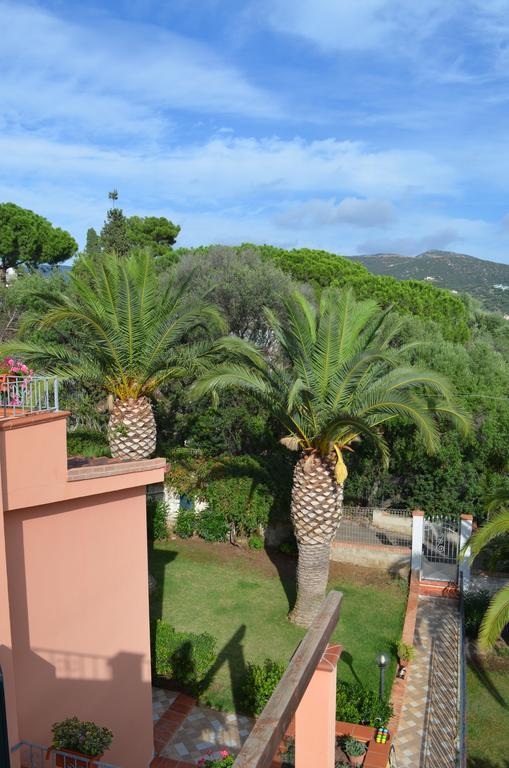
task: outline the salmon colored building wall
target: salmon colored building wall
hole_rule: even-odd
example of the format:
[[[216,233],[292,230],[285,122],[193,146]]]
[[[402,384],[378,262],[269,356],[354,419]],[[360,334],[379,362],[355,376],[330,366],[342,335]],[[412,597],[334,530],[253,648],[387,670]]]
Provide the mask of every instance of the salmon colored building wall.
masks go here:
[[[72,715],[109,727],[114,732],[113,746],[104,759],[125,768],[141,768],[148,766],[153,756],[145,485],[163,480],[164,461],[124,462],[85,471],[67,470],[65,435],[65,414],[46,414],[43,418],[28,417],[0,420],[0,464],[3,508],[0,547],[0,655],[8,689],[7,706],[11,745],[19,738],[47,745],[51,744],[51,723]]]

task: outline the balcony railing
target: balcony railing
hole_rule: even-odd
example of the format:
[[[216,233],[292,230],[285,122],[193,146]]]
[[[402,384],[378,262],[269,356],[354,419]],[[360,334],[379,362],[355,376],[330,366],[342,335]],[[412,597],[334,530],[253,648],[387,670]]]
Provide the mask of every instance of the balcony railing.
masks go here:
[[[36,413],[57,411],[59,407],[59,400],[58,379],[54,377],[34,376],[24,378],[16,375],[0,375],[0,418],[23,416]]]
[[[21,768],[57,768],[117,768],[119,767],[103,762],[97,760],[97,759],[71,755],[65,752],[57,750],[52,750],[48,757],[48,762],[46,759],[48,749],[42,745],[37,744],[27,741],[21,741],[12,748],[11,752],[19,756]]]

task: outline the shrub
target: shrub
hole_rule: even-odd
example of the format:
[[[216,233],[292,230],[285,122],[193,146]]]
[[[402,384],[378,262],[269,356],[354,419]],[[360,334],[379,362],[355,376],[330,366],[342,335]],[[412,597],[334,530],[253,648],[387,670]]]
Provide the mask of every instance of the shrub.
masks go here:
[[[224,750],[219,753],[220,757],[215,760],[206,757],[202,757],[197,764],[200,768],[229,768],[233,765],[235,758],[226,750]],[[212,751],[209,752],[212,754]]]
[[[109,447],[104,433],[95,430],[77,429],[67,433],[67,452],[69,456],[79,456],[92,457],[111,456]]]
[[[69,750],[81,753],[91,757],[99,757],[110,748],[114,734],[108,729],[97,725],[90,721],[82,721],[75,717],[71,717],[59,722],[54,723],[52,727],[53,742],[53,746],[60,750]]]
[[[259,715],[267,703],[278,684],[286,668],[285,664],[267,658],[261,665],[250,663],[247,667],[243,690],[244,701],[247,711],[255,715]]]
[[[351,684],[344,681],[338,681],[336,697],[336,719],[345,722],[367,725],[373,727],[387,724],[392,716],[393,710],[391,703],[385,699],[381,700],[375,692],[358,684]]]
[[[350,736],[346,736],[342,741],[342,747],[345,753],[350,757],[357,757],[362,756],[366,752],[367,748],[367,744],[354,738]]]
[[[253,460],[249,456],[226,461],[223,467],[219,467],[213,475],[204,492],[210,508],[217,514],[221,514],[228,523],[233,525],[237,534],[248,536],[258,531],[260,527],[267,524],[274,497],[267,486],[259,465]]]
[[[147,497],[147,525],[149,540],[164,540],[168,538],[167,519],[167,510],[165,502],[162,500],[157,500],[152,497]]]
[[[279,549],[283,554],[294,555],[298,554],[298,548],[295,539],[285,541],[280,544]]]
[[[216,638],[207,633],[178,632],[170,625],[158,619],[155,630],[155,671],[157,676],[169,678],[185,684],[195,691],[199,691],[201,685],[207,673],[215,659]]]
[[[196,525],[196,515],[194,511],[195,510],[180,508],[177,514],[174,529],[175,533],[181,538],[186,539],[192,537],[195,531]]]
[[[261,536],[255,535],[254,535],[249,538],[248,544],[251,549],[260,550],[264,548],[264,540]]]
[[[477,638],[481,623],[490,601],[490,593],[486,590],[475,590],[464,593],[465,632],[469,638],[473,639]]]
[[[410,661],[414,658],[415,654],[415,650],[413,646],[404,642],[400,640],[397,645],[397,650],[398,658],[402,661]]]
[[[200,537],[207,541],[214,542],[226,541],[228,536],[229,527],[224,515],[221,511],[213,508],[206,508],[197,515],[196,522],[196,531]]]

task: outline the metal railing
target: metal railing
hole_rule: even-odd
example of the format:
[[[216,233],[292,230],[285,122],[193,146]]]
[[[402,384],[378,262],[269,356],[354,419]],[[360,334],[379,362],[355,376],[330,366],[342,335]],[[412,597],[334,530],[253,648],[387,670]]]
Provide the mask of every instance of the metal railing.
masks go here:
[[[11,750],[12,754],[19,754],[21,768],[57,768],[99,768],[118,768],[118,766],[103,762],[96,759],[83,756],[73,755],[67,752],[59,750],[52,750],[48,754],[48,747],[28,741],[22,740],[15,745]]]
[[[463,574],[460,571],[459,588],[459,618],[460,624],[458,644],[458,748],[458,759],[457,764],[458,768],[466,768],[467,762],[466,734],[467,714],[466,673],[466,648],[465,625],[464,596]]]
[[[23,416],[34,413],[59,411],[59,396],[58,379],[54,377],[32,376],[24,378],[16,375],[1,375],[0,380],[0,418]]]
[[[412,540],[412,514],[410,510],[404,509],[387,509],[372,507],[351,507],[345,506],[342,510],[342,515],[336,535],[336,543],[359,544],[366,546],[379,546],[411,548]]]

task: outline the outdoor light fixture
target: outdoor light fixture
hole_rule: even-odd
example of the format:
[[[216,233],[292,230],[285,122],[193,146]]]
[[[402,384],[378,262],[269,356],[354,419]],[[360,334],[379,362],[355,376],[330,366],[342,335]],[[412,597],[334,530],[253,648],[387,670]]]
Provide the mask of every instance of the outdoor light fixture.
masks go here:
[[[387,665],[389,660],[386,654],[382,652],[377,655],[377,663],[379,667],[380,671],[379,690],[379,698],[383,700],[384,690],[384,680],[385,668]]]

